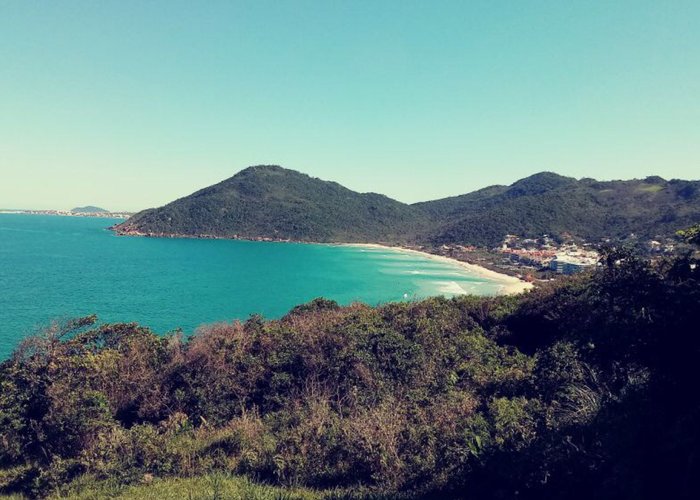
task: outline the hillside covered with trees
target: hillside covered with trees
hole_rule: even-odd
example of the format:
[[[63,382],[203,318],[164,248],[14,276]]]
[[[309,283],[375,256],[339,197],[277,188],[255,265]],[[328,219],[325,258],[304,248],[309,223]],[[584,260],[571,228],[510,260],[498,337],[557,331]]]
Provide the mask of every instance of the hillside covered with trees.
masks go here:
[[[250,239],[265,238],[300,241],[335,242],[402,241],[406,235],[423,233],[427,228],[427,218],[411,207],[379,194],[354,192],[336,183],[319,180],[297,172],[275,166],[257,166],[246,169],[226,180],[159,208],[141,212],[116,227],[117,232],[128,234],[134,232],[169,235],[234,237]]]
[[[251,481],[297,489],[267,490],[265,498],[583,498],[695,498],[700,474],[700,387],[697,383],[697,361],[699,356],[700,266],[691,256],[650,264],[621,249],[604,254],[599,269],[516,297],[465,297],[390,304],[374,308],[359,304],[343,307],[322,298],[295,308],[279,321],[253,316],[245,322],[204,326],[188,340],[175,333],[161,336],[138,324],[96,325],[92,316],[50,329],[44,335],[26,340],[0,368],[0,492],[39,496],[97,491],[116,493],[131,484],[138,498],[152,488],[192,487],[213,474],[223,474],[226,489]],[[697,228],[682,234],[690,242],[697,242]],[[181,498],[198,498],[182,488]]]
[[[544,172],[518,181],[510,186],[495,186],[466,195],[418,204],[435,218],[444,222],[427,236],[435,244],[463,242],[479,245],[493,245],[502,239],[504,234],[534,237],[544,234],[559,236],[566,233],[592,241],[598,241],[602,238],[623,239],[633,234],[643,238],[660,238],[671,235],[677,230],[691,225],[700,219],[700,181],[665,180],[658,177],[649,177],[643,180],[599,182],[593,179],[575,179]]]
[[[226,180],[159,208],[142,211],[114,228],[120,234],[196,236],[324,242],[368,242],[398,244],[415,243],[428,245],[463,244],[490,246],[498,244],[506,233],[530,238],[548,234],[556,237],[567,233],[593,242],[604,238],[623,239],[632,234],[646,238],[663,238],[700,220],[700,181],[666,180],[654,176],[641,180],[599,182],[593,179],[578,180],[547,172],[536,174],[507,186],[493,186],[461,196],[408,205],[374,193],[356,193],[336,183],[319,180],[298,172],[275,166],[259,166],[246,169]]]

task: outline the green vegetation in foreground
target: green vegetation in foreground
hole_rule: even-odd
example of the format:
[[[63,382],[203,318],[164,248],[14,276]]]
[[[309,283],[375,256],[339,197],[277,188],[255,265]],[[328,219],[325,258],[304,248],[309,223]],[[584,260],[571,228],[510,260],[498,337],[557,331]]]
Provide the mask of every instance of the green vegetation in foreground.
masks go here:
[[[340,489],[318,490],[296,487],[282,487],[256,483],[245,477],[234,476],[219,473],[202,476],[183,478],[148,478],[141,483],[132,485],[117,484],[113,481],[105,480],[100,481],[90,476],[84,476],[50,494],[47,498],[51,500],[65,499],[80,500],[98,500],[107,498],[118,500],[296,500],[392,500],[411,499],[410,495],[393,493],[387,494],[365,491],[353,491]],[[0,495],[0,500],[26,500],[27,496],[20,494]]]
[[[604,238],[623,239],[633,233],[645,239],[671,236],[674,231],[688,226],[700,218],[700,181],[666,180],[656,176],[640,180],[599,182],[593,179],[576,179],[544,172],[522,179],[509,186],[491,186],[465,195],[408,205],[374,193],[356,193],[334,182],[328,182],[276,166],[258,166],[245,169],[232,177],[159,208],[142,211],[115,227],[117,233],[233,237],[252,239],[266,238],[318,242],[416,243],[425,245],[466,244],[491,247],[500,243],[506,233],[529,237],[574,235],[594,242]]]
[[[137,485],[121,485],[108,481],[97,481],[91,477],[84,477],[62,488],[49,498],[53,499],[68,498],[76,500],[94,500],[107,498],[126,500],[183,500],[326,500],[381,500],[387,497],[381,495],[356,493],[340,490],[328,490],[320,491],[302,488],[273,486],[255,483],[244,477],[239,477],[222,474],[210,474],[210,475],[187,478],[150,478]],[[0,496],[0,500],[23,499],[22,495]]]
[[[208,489],[213,477],[232,492],[248,488],[253,498],[281,493],[260,483],[285,487],[281,497],[343,495],[419,498],[540,499],[694,498],[700,486],[700,384],[696,383],[699,354],[700,265],[690,256],[650,264],[623,250],[605,253],[599,270],[515,297],[464,297],[370,307],[358,303],[345,308],[323,298],[295,308],[279,321],[265,321],[255,316],[244,323],[208,325],[187,341],[176,335],[161,337],[136,324],[94,325],[95,317],[82,318],[24,342],[0,368],[0,492],[39,497],[62,494],[99,496],[106,491],[142,497],[167,495],[216,497]],[[693,228],[683,236],[694,242],[697,235]]]

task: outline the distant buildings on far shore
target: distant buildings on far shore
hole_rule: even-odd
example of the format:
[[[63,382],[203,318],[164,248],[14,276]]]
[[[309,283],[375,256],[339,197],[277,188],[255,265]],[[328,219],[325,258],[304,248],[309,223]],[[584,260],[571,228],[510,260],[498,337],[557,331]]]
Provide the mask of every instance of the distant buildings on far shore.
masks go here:
[[[77,217],[93,217],[108,218],[127,219],[134,213],[128,212],[120,212],[98,211],[93,212],[85,211],[61,210],[18,210],[0,209],[0,213],[40,215],[70,216]]]

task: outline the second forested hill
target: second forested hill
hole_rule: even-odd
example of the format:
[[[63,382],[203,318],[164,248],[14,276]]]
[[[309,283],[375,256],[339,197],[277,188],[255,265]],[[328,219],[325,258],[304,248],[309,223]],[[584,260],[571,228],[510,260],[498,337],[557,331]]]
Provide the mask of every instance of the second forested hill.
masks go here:
[[[668,180],[657,177],[648,177],[642,180],[609,181],[603,182],[592,179],[576,179],[549,172],[543,172],[520,180],[509,186],[493,186],[465,195],[416,204],[441,223],[425,237],[434,244],[464,242],[477,245],[492,245],[502,240],[505,233],[528,237],[535,237],[546,234],[557,236],[567,233],[593,242],[604,238],[623,239],[633,234],[641,238],[659,238],[672,235],[675,231],[700,221],[700,181]]]

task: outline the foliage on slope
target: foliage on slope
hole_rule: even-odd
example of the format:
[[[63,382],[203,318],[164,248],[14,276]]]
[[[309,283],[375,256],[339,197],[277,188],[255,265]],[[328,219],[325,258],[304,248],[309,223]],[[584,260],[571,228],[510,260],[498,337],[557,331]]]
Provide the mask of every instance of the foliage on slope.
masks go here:
[[[625,252],[608,253],[600,271],[518,297],[435,299],[370,308],[359,303],[345,308],[322,298],[295,309],[279,321],[266,321],[254,316],[244,323],[208,325],[187,341],[175,335],[160,337],[135,323],[90,327],[95,318],[87,318],[27,341],[0,368],[0,491],[44,495],[72,480],[86,477],[122,484],[139,484],[149,477],[195,477],[215,471],[248,476],[262,482],[318,488],[359,488],[391,495],[496,498],[598,498],[689,497],[697,490],[700,408],[696,369],[700,346],[697,330],[700,299],[700,268],[689,257],[652,266]]]
[[[534,237],[544,234],[560,236],[566,233],[596,242],[602,238],[625,238],[634,233],[641,238],[653,238],[672,235],[675,230],[688,226],[700,218],[700,182],[674,180],[669,182],[655,176],[642,180],[598,182],[592,179],[577,180],[550,173],[541,173],[521,180],[508,187],[497,186],[465,195],[416,205],[443,222],[428,235],[428,240],[436,244],[459,242],[489,246],[499,243],[505,234]]]
[[[453,243],[491,246],[500,242],[505,234],[536,237],[545,234],[560,236],[567,233],[593,241],[603,238],[624,238],[633,233],[645,238],[669,236],[675,231],[688,226],[700,218],[700,182],[673,180],[669,182],[655,176],[642,180],[599,182],[592,179],[578,180],[545,172],[522,179],[509,186],[493,186],[465,195],[411,205],[407,205],[378,194],[353,192],[335,183],[312,178],[294,171],[273,166],[259,166],[246,169],[229,179],[159,208],[143,211],[115,228],[119,232],[137,232],[154,234],[207,235],[224,237],[290,239],[300,241],[333,242],[419,243],[435,245]]]
[[[329,242],[406,242],[408,235],[421,232],[427,221],[422,213],[409,206],[375,193],[356,193],[336,183],[313,178],[295,171],[275,166],[257,166],[245,169],[231,178],[162,207],[141,212],[117,227],[118,231],[135,230],[153,234],[210,235],[227,237],[289,239],[300,241]]]

